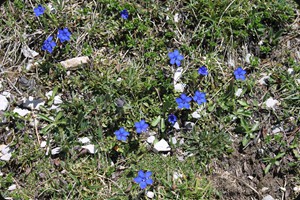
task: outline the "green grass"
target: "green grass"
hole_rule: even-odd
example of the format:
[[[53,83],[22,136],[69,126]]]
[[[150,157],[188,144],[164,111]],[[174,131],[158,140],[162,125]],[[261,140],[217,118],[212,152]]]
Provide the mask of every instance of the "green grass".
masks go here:
[[[120,1],[112,0],[52,2],[55,13],[48,11],[38,18],[34,16],[33,8],[39,4],[46,5],[43,1],[35,2],[16,0],[4,4],[1,8],[3,16],[0,20],[0,59],[2,59],[4,87],[10,89],[17,100],[26,95],[46,99],[45,93],[52,89],[58,94],[62,94],[63,103],[59,112],[47,110],[53,104],[52,100],[47,100],[44,108],[34,114],[39,121],[37,129],[29,125],[32,115],[25,117],[18,116],[12,112],[12,108],[5,112],[6,122],[0,130],[4,137],[0,137],[0,144],[5,143],[15,150],[9,162],[0,161],[0,169],[4,174],[0,179],[0,187],[4,196],[10,196],[15,199],[147,199],[146,195],[133,180],[139,170],[152,171],[154,183],[145,190],[155,192],[155,199],[215,199],[223,198],[210,179],[213,170],[208,167],[212,160],[221,161],[225,157],[256,142],[257,135],[263,130],[280,123],[294,131],[299,127],[300,112],[299,85],[295,79],[299,79],[300,65],[292,59],[290,52],[273,67],[265,66],[261,61],[269,58],[279,42],[280,37],[292,31],[290,25],[295,19],[294,6],[291,2],[281,1],[199,1]],[[299,176],[299,132],[295,132],[293,141],[289,142],[279,134],[275,135],[270,134],[261,138],[264,151],[258,159],[266,165],[265,173],[271,173],[279,169]],[[192,102],[190,110],[178,110],[175,100],[181,94],[175,92],[173,84],[174,66],[169,65],[168,53],[178,48],[184,57],[182,64],[184,71],[181,81],[187,85],[184,92],[192,97],[197,89],[206,93],[207,102],[203,107]],[[163,138],[168,141],[175,135],[178,141],[176,145],[171,144],[172,150],[169,154],[154,153],[146,141],[147,133],[139,136],[135,133],[134,123],[142,119],[146,120],[158,140]],[[44,41],[50,34],[56,38],[58,29],[68,27],[72,34],[72,40],[58,45],[51,54],[40,49]],[[91,60],[90,64],[68,72],[58,62],[77,56],[89,56]],[[25,44],[41,54],[37,59],[40,63],[37,68],[29,72],[24,68],[29,60],[22,55],[21,48]],[[22,76],[33,79],[38,83],[34,91],[16,85],[12,87],[8,80],[16,82],[13,78]],[[82,151],[78,139],[85,136],[91,138],[91,143],[95,144],[97,151],[94,155]],[[52,148],[60,146],[62,150],[58,156],[46,155],[46,148],[39,147],[37,135]],[[117,141],[113,133],[122,126],[131,134],[126,142]],[[247,71],[246,81],[238,81],[234,79],[233,70],[240,65]],[[281,104],[277,110],[266,109],[263,104],[270,96],[280,100]],[[168,123],[167,118],[170,113],[176,114],[181,130],[176,130]],[[272,74],[267,87],[258,85],[257,80],[261,78],[261,73]],[[242,48],[246,45],[254,57],[250,65],[244,61],[245,54]],[[204,77],[198,76],[197,69],[203,65],[207,66],[210,75]],[[126,8],[129,12],[129,20],[121,19],[119,12]],[[191,115],[197,108],[202,118],[194,119]],[[184,127],[185,122],[192,122],[196,125],[191,130]],[[13,191],[6,191],[11,184],[17,184],[20,188]],[[173,176],[174,172],[182,173],[182,178],[174,180]],[[234,59],[236,67],[232,67],[227,62],[230,57]],[[239,87],[243,90],[241,97],[234,96]],[[287,73],[286,68],[293,68],[294,76]],[[174,21],[175,13],[179,13],[179,22]],[[285,165],[284,159],[290,159],[289,165]],[[179,139],[184,139],[184,144],[179,144]],[[18,101],[14,99],[13,106],[17,105]],[[184,157],[183,161],[179,160],[180,155]],[[293,182],[299,185],[299,179]],[[261,40],[264,45],[257,45]]]

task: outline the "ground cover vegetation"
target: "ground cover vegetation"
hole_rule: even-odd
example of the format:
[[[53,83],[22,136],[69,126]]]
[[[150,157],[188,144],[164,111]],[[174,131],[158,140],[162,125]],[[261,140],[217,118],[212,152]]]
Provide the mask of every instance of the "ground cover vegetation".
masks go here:
[[[17,199],[261,199],[267,195],[282,199],[292,199],[297,197],[300,185],[300,94],[300,54],[298,46],[299,12],[294,2],[285,0],[267,1],[255,0],[251,1],[241,0],[208,1],[204,0],[164,1],[145,0],[141,1],[102,0],[86,1],[49,1],[16,0],[5,2],[0,9],[0,93],[9,101],[9,107],[0,111],[0,144],[3,148],[0,163],[0,185],[2,196]],[[80,56],[88,56],[89,62],[71,70],[64,67],[61,61]],[[45,102],[37,109],[26,107],[22,99],[31,97]],[[16,108],[28,111],[24,116],[16,112]],[[61,101],[58,106],[57,94]]]

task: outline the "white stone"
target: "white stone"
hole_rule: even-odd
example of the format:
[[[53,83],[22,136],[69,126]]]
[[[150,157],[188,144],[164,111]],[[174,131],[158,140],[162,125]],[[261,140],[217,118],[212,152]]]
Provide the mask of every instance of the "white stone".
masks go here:
[[[56,105],[64,103],[63,102],[61,98],[61,95],[57,95],[54,97],[54,101],[52,102]]]
[[[52,97],[53,91],[50,91],[46,93],[45,96],[46,96],[48,100]]]
[[[3,88],[3,85],[1,80],[0,82],[0,90],[4,89]]]
[[[0,170],[0,177],[2,177],[4,175]]]
[[[83,143],[81,144],[86,144],[90,143],[90,139],[87,137],[81,137],[83,138],[78,138],[79,142]]]
[[[277,127],[273,129],[272,132],[274,134],[278,133],[283,132],[283,128],[281,127]]]
[[[174,16],[174,22],[177,22],[175,23],[179,22],[180,17],[179,13],[176,13]]]
[[[30,113],[30,111],[26,109],[22,109],[17,107],[13,110],[14,113],[18,113],[19,115],[23,117]]]
[[[268,196],[266,196],[261,200],[276,200],[270,195],[266,195]]]
[[[263,193],[267,191],[268,190],[270,189],[267,187],[263,187],[261,190]]]
[[[235,93],[236,98],[237,97],[240,97],[242,93],[243,92],[241,88],[238,88]]]
[[[267,85],[266,81],[270,78],[270,76],[265,74],[261,74],[264,76],[262,78],[258,80],[258,83],[261,85]]]
[[[46,145],[47,144],[46,141],[42,141],[40,145],[41,148],[44,148]]]
[[[0,157],[0,160],[7,161],[9,161],[12,155],[12,153],[7,153],[3,155]]]
[[[174,88],[175,92],[180,92],[180,93],[184,92],[184,89],[186,85],[187,84],[177,83],[175,85],[174,83]]]
[[[9,103],[6,97],[2,95],[0,95],[0,111],[5,111],[9,105]]]
[[[17,188],[16,184],[12,184],[14,185],[9,186],[8,190],[11,191],[15,190]]]
[[[299,192],[300,192],[300,186],[295,186],[293,189],[296,193]]]
[[[11,98],[11,93],[7,91],[3,91],[2,94],[4,96],[7,98]]]
[[[27,46],[23,46],[21,50],[21,51],[26,58],[33,58],[39,55],[39,53],[33,50],[32,50],[26,45]]]
[[[183,68],[182,67],[178,67],[175,72],[174,75],[173,79],[174,85],[178,82],[181,77],[183,72]]]
[[[278,100],[274,99],[271,97],[267,99],[265,103],[268,108],[270,108],[275,109],[278,104],[279,106],[280,102]]]
[[[288,70],[287,70],[290,75],[293,75],[294,73],[294,72],[293,68],[288,68]]]
[[[176,137],[171,137],[171,143],[175,145],[177,144],[177,140]]]
[[[150,144],[152,144],[155,140],[156,139],[155,136],[151,135],[153,136],[149,136],[146,141]]]
[[[5,145],[0,145],[0,151],[1,149],[0,155],[3,155],[9,153],[11,149],[10,148],[9,146]]]
[[[82,148],[87,149],[89,153],[93,154],[97,152],[97,150],[95,150],[95,146],[91,144],[83,146],[82,147]]]
[[[55,155],[60,153],[61,148],[59,147],[57,147],[51,150],[51,155]]]
[[[175,130],[180,130],[180,127],[178,122],[175,122],[174,126],[173,124],[173,128],[177,129]]]
[[[38,110],[40,109],[40,106],[44,106],[45,105],[45,101],[44,101],[41,99],[35,99],[31,96],[29,96],[29,98],[24,100],[22,105],[27,108]]]
[[[176,180],[183,177],[183,175],[181,173],[175,172],[173,174],[173,179]]]
[[[163,139],[160,140],[160,141],[154,144],[154,151],[159,152],[167,152],[171,150],[171,149],[168,143]]]
[[[260,46],[263,45],[263,40],[262,40],[258,42],[259,47]]]
[[[249,54],[246,54],[245,58],[245,62],[249,64],[250,64],[250,59],[252,56],[252,55],[248,53]]]
[[[116,80],[119,82],[123,81],[122,80],[122,78],[120,77]]]
[[[192,113],[192,117],[196,119],[198,119],[202,116],[196,111]]]
[[[185,122],[185,128],[189,129],[187,130],[192,130],[195,125],[195,123],[191,122]]]
[[[147,197],[152,199],[153,197],[154,199],[154,193],[151,191],[147,191],[146,194]]]
[[[185,144],[184,143],[184,138],[182,138],[179,143],[181,145]]]
[[[90,61],[89,57],[85,56],[81,56],[83,57],[78,57],[65,60],[66,61],[61,61],[60,64],[68,70],[72,70],[76,69],[81,66],[89,63]]]

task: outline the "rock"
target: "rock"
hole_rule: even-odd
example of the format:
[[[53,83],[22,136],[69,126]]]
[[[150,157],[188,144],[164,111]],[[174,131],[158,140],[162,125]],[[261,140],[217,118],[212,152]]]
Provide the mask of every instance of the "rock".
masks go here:
[[[91,144],[87,145],[81,147],[84,149],[87,149],[89,153],[93,154],[97,152],[95,149],[95,146]]]
[[[263,187],[261,190],[262,193],[266,192],[266,191],[270,189],[267,187]]]
[[[178,144],[177,143],[177,141],[176,137],[172,137],[171,139],[171,143],[174,145]]]
[[[15,190],[17,188],[16,184],[12,184],[14,185],[9,186],[8,190],[11,191]]]
[[[238,88],[235,93],[236,98],[237,97],[240,97],[242,93],[243,92],[241,88]]]
[[[146,194],[147,197],[151,199],[154,198],[154,193],[151,191],[147,191]]]
[[[173,128],[177,129],[175,130],[180,130],[180,127],[178,122],[176,122],[173,126]]]
[[[293,68],[288,68],[288,70],[287,70],[290,75],[293,75],[294,73],[294,72]]]
[[[185,128],[188,130],[192,130],[195,124],[196,123],[190,122],[185,122]]]
[[[274,99],[272,97],[268,98],[266,102],[265,101],[266,107],[270,108],[275,109],[277,105],[280,105],[280,102],[279,101]]]
[[[168,143],[163,139],[160,140],[160,141],[154,144],[154,151],[158,153],[159,152],[167,152],[171,150],[171,149]]]
[[[294,192],[298,193],[299,191],[300,193],[300,186],[296,186],[293,188]]]
[[[177,84],[177,83],[181,77],[183,72],[183,68],[182,67],[178,67],[175,72],[174,75],[173,79],[174,85]]]
[[[266,195],[268,196],[266,196],[261,200],[276,200],[270,195]]]
[[[3,88],[3,85],[1,79],[0,82],[0,92]]]
[[[0,95],[0,111],[4,111],[8,108],[9,104],[9,103],[6,97],[2,95]]]
[[[22,105],[24,108],[28,108],[34,110],[32,109],[39,110],[40,108],[40,106],[44,106],[45,105],[45,101],[44,101],[41,99],[34,99],[34,98],[30,96],[29,98],[24,100]]]
[[[63,102],[61,98],[61,95],[56,95],[54,98],[53,104],[54,103],[56,105],[62,104]]]
[[[202,116],[196,111],[192,113],[192,117],[196,119],[198,119]]]
[[[23,117],[27,115],[29,112],[30,114],[30,111],[26,109],[22,109],[17,107],[13,110],[14,113],[18,113],[19,115]]]
[[[175,85],[174,83],[174,88],[175,92],[180,92],[180,93],[184,92],[184,89],[186,85],[187,84],[177,83]]]
[[[250,64],[250,59],[252,56],[252,55],[248,53],[249,54],[246,54],[245,58],[245,62],[249,64]]]
[[[174,16],[174,21],[175,23],[179,22],[180,17],[179,13],[176,13]]]
[[[44,148],[46,145],[47,144],[46,141],[42,141],[40,145],[41,148]]]
[[[78,138],[79,142],[83,143],[81,144],[86,144],[90,143],[90,139],[87,137],[81,137],[83,138]]]
[[[59,147],[57,147],[51,150],[51,155],[55,155],[60,153],[61,148]]]
[[[10,147],[6,145],[0,145],[0,151],[1,149],[0,156],[0,160],[7,161],[9,161],[12,155],[12,149],[10,149]]]
[[[61,61],[60,64],[68,70],[74,70],[81,66],[89,63],[90,61],[89,57],[85,56],[81,56],[83,57],[78,57],[69,59],[64,61]]]
[[[173,179],[176,180],[183,177],[183,175],[177,172],[174,172],[173,175]]]
[[[155,136],[151,135],[153,136],[149,136],[146,141],[150,144],[152,144],[155,140],[156,139]]]
[[[26,58],[33,58],[39,55],[39,53],[35,51],[30,49],[27,45],[26,45],[22,47],[21,51]]]
[[[263,77],[262,78],[258,80],[258,83],[261,85],[268,85],[268,83],[267,82],[270,77],[269,75],[263,74],[262,73]]]

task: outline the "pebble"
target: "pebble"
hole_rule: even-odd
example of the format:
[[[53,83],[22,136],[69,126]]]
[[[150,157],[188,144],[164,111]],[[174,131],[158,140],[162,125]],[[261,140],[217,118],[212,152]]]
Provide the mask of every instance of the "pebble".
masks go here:
[[[154,193],[151,191],[147,191],[146,194],[147,197],[152,199],[153,197],[154,199]]]
[[[83,57],[78,57],[69,59],[64,61],[61,61],[60,64],[68,70],[74,70],[81,66],[89,63],[90,61],[89,57],[85,56],[81,56]]]
[[[42,141],[40,145],[41,148],[44,148],[46,145],[46,141]]]
[[[8,107],[9,103],[6,97],[2,95],[0,95],[0,109],[1,111],[5,111]]]
[[[171,150],[170,146],[169,145],[166,140],[162,139],[160,141],[154,144],[154,151],[157,152],[167,152]]]
[[[276,200],[270,195],[266,195],[268,196],[266,196],[261,200]]]
[[[185,128],[188,130],[192,130],[195,125],[195,123],[191,122],[185,122]]]
[[[22,106],[26,108],[38,110],[40,109],[40,106],[44,106],[45,105],[45,101],[44,101],[41,99],[34,99],[34,98],[30,96],[29,98],[24,100]]]
[[[59,147],[57,147],[51,150],[51,155],[55,155],[60,153],[61,148]]]
[[[267,80],[271,77],[269,75],[263,74],[261,75],[265,75],[260,79],[259,78],[258,83],[261,85],[268,85],[266,81],[269,81]]]
[[[198,119],[202,116],[196,111],[192,113],[192,117],[195,119]]]
[[[12,184],[14,185],[9,186],[8,190],[11,191],[16,189],[17,188],[16,184]]]
[[[183,175],[177,172],[174,172],[173,175],[173,179],[176,180],[183,177]]]
[[[176,122],[173,126],[173,128],[177,129],[175,130],[180,130],[180,127],[178,122]]]
[[[151,135],[153,136],[149,136],[146,141],[150,144],[152,144],[155,140],[156,139],[155,136]]]
[[[90,139],[87,137],[81,137],[83,138],[78,138],[79,142],[83,143],[81,144],[86,144],[90,143]]]
[[[17,107],[13,110],[14,113],[18,113],[19,115],[23,117],[30,113],[30,111],[26,109],[22,109]]]
[[[267,191],[268,190],[270,189],[267,187],[263,187],[261,190],[263,193]]]
[[[292,189],[296,192],[300,192],[300,186],[297,186]]]
[[[265,103],[268,108],[270,108],[275,109],[278,104],[279,106],[280,102],[278,100],[274,99],[271,97],[267,99]]]
[[[93,154],[97,152],[95,149],[95,146],[91,144],[87,145],[81,147],[84,149],[87,149],[89,153]]]
[[[243,92],[241,88],[238,88],[236,92],[235,91],[235,96],[238,97],[240,97],[242,93]]]

